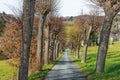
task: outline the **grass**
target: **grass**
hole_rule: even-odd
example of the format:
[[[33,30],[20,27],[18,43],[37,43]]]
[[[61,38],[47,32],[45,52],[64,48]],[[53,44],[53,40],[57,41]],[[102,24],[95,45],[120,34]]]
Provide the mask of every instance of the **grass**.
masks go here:
[[[73,21],[64,21],[64,25],[67,26],[73,26]]]
[[[18,69],[9,65],[8,62],[9,61],[11,60],[3,60],[3,56],[0,55],[0,80],[17,80],[16,77],[17,79],[17,75]],[[34,73],[30,75],[29,76],[29,80],[43,80],[46,75],[48,72],[49,71],[50,71],[53,66],[57,63],[62,56],[62,54],[60,54],[60,57],[56,59],[53,63],[46,65],[43,67],[42,71]]]
[[[67,34],[66,39],[69,40],[70,38],[70,34],[69,34],[71,30],[71,29],[73,26],[73,22],[71,21],[65,21],[64,23],[66,34]]]
[[[81,59],[75,59],[75,56],[74,58],[72,52],[71,54],[72,58],[75,63],[76,63],[83,73],[87,76],[88,80],[120,80],[120,42],[115,42],[113,45],[109,46],[108,52],[107,55],[106,63],[105,72],[103,73],[95,73],[96,59],[98,47],[90,47],[88,48],[87,63],[83,64],[82,62],[81,64]]]
[[[44,79],[47,74],[52,68],[61,58],[63,54],[59,54],[61,55],[54,61],[50,64],[43,66],[43,67],[42,71],[37,72],[32,74],[29,76],[29,80],[44,80]]]
[[[68,27],[65,27],[66,32],[67,36],[66,34],[66,39],[69,40],[70,38],[70,34],[69,34],[71,30],[72,27],[70,26],[66,26]]]
[[[0,80],[14,80],[12,79],[16,76],[15,75],[17,69],[15,67],[11,67],[8,63],[7,61],[9,60],[0,60]]]

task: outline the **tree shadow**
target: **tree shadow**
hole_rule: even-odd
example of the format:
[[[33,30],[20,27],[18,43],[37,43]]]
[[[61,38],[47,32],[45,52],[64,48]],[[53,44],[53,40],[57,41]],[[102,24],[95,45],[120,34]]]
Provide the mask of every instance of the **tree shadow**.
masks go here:
[[[120,64],[116,63],[118,64],[112,63],[114,64],[111,64],[107,67],[106,72],[109,73],[115,73],[120,74]]]
[[[81,60],[79,59],[72,61],[76,63],[77,62],[81,62]]]

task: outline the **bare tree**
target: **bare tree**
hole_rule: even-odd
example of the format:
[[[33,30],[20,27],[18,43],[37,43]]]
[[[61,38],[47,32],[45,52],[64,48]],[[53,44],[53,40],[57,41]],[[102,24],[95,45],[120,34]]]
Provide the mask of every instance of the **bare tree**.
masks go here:
[[[75,26],[71,28],[70,35],[71,42],[74,48],[74,55],[78,60],[80,52],[81,42],[83,38],[83,35],[82,30],[80,26]],[[74,30],[74,31],[73,32],[73,30]]]
[[[91,6],[91,10],[90,13],[87,18],[87,22],[89,26],[89,28],[86,38],[85,36],[84,46],[82,59],[82,63],[85,63],[86,61],[86,57],[87,53],[88,45],[90,39],[91,33],[96,32],[97,29],[99,29],[99,26],[100,28],[102,23],[99,22],[102,22],[97,20],[101,20],[99,18],[99,13],[100,15],[99,10],[100,10],[99,7],[95,6]]]
[[[80,16],[76,17],[75,21],[74,21],[76,26],[79,26],[82,31],[81,30],[81,34],[85,35],[83,37],[83,39],[84,43],[82,55],[82,59],[81,62],[83,63],[87,62],[86,61],[87,54],[88,44],[90,40],[91,33],[96,32],[97,32],[98,29],[100,29],[101,25],[102,24],[100,19],[102,17],[100,16],[99,15],[99,9],[100,11],[99,7],[98,7],[94,5],[94,7],[92,4],[90,14],[89,15],[85,15],[84,16],[83,11]],[[98,21],[99,19],[100,21]]]
[[[105,13],[105,17],[103,25],[100,36],[100,43],[98,51],[97,59],[96,66],[96,72],[103,72],[105,67],[106,53],[107,55],[108,47],[109,37],[112,25],[113,20],[115,16],[120,10],[120,0],[94,0],[94,4],[95,2],[97,4],[103,8]]]
[[[44,65],[43,60],[45,60],[46,63],[47,61],[46,62],[47,58],[45,59],[44,59],[43,54],[43,34],[45,22],[48,14],[53,11],[56,10],[57,6],[56,8],[57,2],[56,0],[36,0],[36,13],[37,11],[40,15],[40,19],[38,29],[38,38],[37,49],[37,53],[38,65],[38,69],[41,70],[43,65]]]
[[[89,28],[88,20],[89,16],[87,15],[83,15],[83,12],[82,15],[78,16],[75,21],[75,25],[79,26],[81,30],[81,34],[83,34],[84,48],[83,49],[82,58],[81,62],[84,63],[86,62],[87,48],[88,46],[89,34],[91,30],[90,26]]]
[[[62,19],[58,17],[54,16],[56,17],[52,17],[51,20],[51,28],[52,38],[51,36],[52,40],[51,38],[52,42],[51,40],[52,53],[51,56],[53,57],[50,59],[55,60],[56,58],[55,54],[56,54],[55,50],[56,50],[57,36],[61,30],[62,26],[63,26]]]
[[[48,64],[49,62],[49,53],[50,41],[50,25],[48,24],[46,25],[44,31],[45,29],[44,33],[45,31],[45,64]]]
[[[86,63],[87,52],[89,39],[92,28],[92,26],[90,26],[86,37],[84,41],[84,46],[82,56],[82,60],[81,61],[82,63]]]
[[[23,24],[22,39],[22,47],[21,60],[19,72],[19,80],[28,80],[28,67],[29,61],[30,49],[32,34],[33,23],[34,15],[34,7],[35,1],[33,0],[24,0],[23,5]]]
[[[51,1],[53,0],[36,0],[36,10],[40,15],[38,16],[40,16],[39,20],[40,18],[39,23],[38,30],[38,34],[37,47],[37,57],[38,61],[37,59],[38,63],[38,69],[41,70],[42,69],[43,61],[42,57],[43,55],[43,33],[45,21],[47,17],[47,16],[51,10],[52,6],[52,5]]]

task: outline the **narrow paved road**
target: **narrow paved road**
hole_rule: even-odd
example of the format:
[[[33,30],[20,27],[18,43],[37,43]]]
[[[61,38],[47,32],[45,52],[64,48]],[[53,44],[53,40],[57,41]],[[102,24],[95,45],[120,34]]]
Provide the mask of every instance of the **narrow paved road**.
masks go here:
[[[80,71],[77,67],[76,65],[71,59],[67,52],[64,52],[64,54],[61,60],[54,66],[50,72],[49,71],[45,79],[46,80],[88,80],[86,78]]]

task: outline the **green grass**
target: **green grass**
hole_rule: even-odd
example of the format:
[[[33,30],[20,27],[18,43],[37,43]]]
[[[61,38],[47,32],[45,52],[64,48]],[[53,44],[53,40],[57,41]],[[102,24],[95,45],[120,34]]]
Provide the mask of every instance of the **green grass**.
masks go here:
[[[9,61],[11,60],[3,60],[3,58],[4,57],[0,56],[0,80],[18,80],[16,79],[18,75],[17,76],[18,69],[14,67],[9,65],[8,62]],[[34,73],[29,76],[29,80],[43,80],[46,75],[48,72],[49,71],[50,71],[53,66],[57,63],[62,56],[62,54],[59,55],[61,56],[54,61],[54,62],[43,67],[42,71]]]
[[[73,26],[73,21],[65,21],[64,23],[65,29],[67,36],[66,34],[66,39],[69,40],[70,38],[70,33],[71,29]]]
[[[82,62],[81,64],[81,59],[75,59],[75,56],[74,58],[72,52],[71,54],[72,58],[75,63],[76,63],[83,73],[87,76],[88,80],[120,80],[120,42],[118,42],[114,43],[111,47],[110,45],[108,51],[107,55],[106,64],[105,72],[103,73],[95,73],[96,59],[98,47],[90,47],[88,48],[87,63],[83,64]]]
[[[15,73],[17,69],[13,67],[10,66],[7,61],[9,60],[0,60],[0,80],[13,80],[14,77],[15,79]]]
[[[44,80],[44,79],[47,74],[52,68],[61,58],[63,54],[60,54],[60,55],[55,61],[50,64],[43,66],[43,67],[42,71],[37,72],[32,74],[29,76],[29,80]]]
[[[66,39],[69,40],[70,38],[70,34],[69,34],[71,30],[72,27],[71,26],[67,26],[65,27],[66,33]]]
[[[73,21],[64,21],[64,25],[67,26],[73,26]]]

